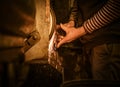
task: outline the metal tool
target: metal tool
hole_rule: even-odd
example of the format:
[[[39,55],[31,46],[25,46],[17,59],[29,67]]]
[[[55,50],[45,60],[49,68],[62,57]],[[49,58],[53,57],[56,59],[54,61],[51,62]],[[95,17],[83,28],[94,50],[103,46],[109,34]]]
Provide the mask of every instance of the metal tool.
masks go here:
[[[28,37],[25,41],[25,46],[23,48],[24,52],[25,52],[38,42],[40,39],[40,35],[38,31],[36,30],[34,31],[31,33],[30,33]]]
[[[62,73],[63,71],[62,62],[58,54],[57,49],[57,33],[58,32],[54,31],[53,35],[50,41],[49,46],[48,53],[49,51],[48,56],[48,60],[49,64],[56,68],[56,69]]]

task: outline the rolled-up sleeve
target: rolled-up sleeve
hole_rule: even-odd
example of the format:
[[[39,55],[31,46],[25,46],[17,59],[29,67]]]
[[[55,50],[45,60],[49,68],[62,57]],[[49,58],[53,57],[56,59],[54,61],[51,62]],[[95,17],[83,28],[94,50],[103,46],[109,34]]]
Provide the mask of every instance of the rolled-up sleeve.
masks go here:
[[[94,16],[84,22],[83,25],[84,28],[87,33],[91,33],[95,30],[99,29],[109,24],[115,20],[119,18],[120,18],[120,0],[108,0],[108,2],[95,14],[94,15]]]

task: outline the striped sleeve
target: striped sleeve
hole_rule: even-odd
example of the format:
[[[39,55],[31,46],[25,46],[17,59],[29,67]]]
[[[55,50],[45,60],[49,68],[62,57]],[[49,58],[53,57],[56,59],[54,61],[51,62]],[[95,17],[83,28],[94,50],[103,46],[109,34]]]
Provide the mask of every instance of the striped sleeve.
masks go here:
[[[109,0],[95,15],[86,21],[84,22],[83,26],[86,32],[91,33],[95,30],[98,29],[102,28],[103,27],[117,19],[120,18],[120,0]]]

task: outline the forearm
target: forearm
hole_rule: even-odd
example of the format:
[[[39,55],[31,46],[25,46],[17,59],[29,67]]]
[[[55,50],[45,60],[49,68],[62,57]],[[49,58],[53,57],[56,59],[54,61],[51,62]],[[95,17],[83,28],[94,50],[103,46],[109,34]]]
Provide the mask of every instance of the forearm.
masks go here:
[[[107,5],[105,5],[91,18],[84,22],[83,26],[86,32],[91,33],[95,30],[98,29],[99,29],[111,23],[115,20],[119,18],[120,18],[120,0],[110,0],[105,4]]]
[[[76,28],[76,32],[77,30],[76,35],[78,34],[78,38],[85,35],[87,33],[84,28],[83,26]]]

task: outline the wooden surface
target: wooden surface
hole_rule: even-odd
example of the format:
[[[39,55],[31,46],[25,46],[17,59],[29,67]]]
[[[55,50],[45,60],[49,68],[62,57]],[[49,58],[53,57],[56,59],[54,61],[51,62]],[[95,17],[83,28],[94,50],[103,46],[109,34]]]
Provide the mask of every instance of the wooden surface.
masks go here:
[[[40,34],[41,39],[40,40],[40,41],[31,48],[25,53],[25,60],[28,61],[34,59],[36,59],[47,58],[48,54],[48,49],[49,35],[49,26],[50,22],[48,17],[49,15],[49,11],[51,11],[46,9],[49,9],[49,5],[48,7],[49,3],[49,0],[36,0],[36,28]],[[46,7],[47,5],[47,8]]]

